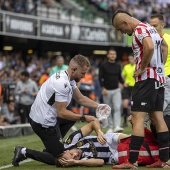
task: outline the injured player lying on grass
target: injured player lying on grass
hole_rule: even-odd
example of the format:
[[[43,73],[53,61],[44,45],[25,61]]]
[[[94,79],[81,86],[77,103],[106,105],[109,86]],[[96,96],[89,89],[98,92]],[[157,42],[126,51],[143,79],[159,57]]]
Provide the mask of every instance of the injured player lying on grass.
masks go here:
[[[62,154],[58,156],[58,159],[56,159],[56,166],[62,167],[77,166],[90,166],[88,167],[102,166],[106,164],[116,165],[122,162],[126,159],[128,159],[129,149],[130,135],[125,134],[121,133],[109,133],[103,134],[100,128],[100,124],[97,120],[86,125],[79,130],[73,133],[65,140],[64,144],[65,150]],[[157,141],[152,133],[149,129],[145,128],[145,134],[144,143],[139,151],[138,164],[143,166],[145,165],[149,165],[153,163],[159,159],[159,151]],[[98,136],[89,136],[94,129]],[[131,122],[131,117],[129,117],[127,121]],[[137,166],[134,167],[137,169]]]
[[[100,124],[98,121],[94,121],[84,126],[80,129],[77,131],[73,133],[66,139],[64,144],[65,150],[56,160],[56,165],[59,166],[63,167],[76,166],[94,166],[92,167],[98,166],[102,166],[105,164],[118,164],[118,156],[117,147],[120,140],[124,138],[129,137],[129,135],[120,133],[109,133],[103,134],[103,133],[100,128]],[[90,134],[93,130],[95,130],[97,134],[97,136],[89,136]]]

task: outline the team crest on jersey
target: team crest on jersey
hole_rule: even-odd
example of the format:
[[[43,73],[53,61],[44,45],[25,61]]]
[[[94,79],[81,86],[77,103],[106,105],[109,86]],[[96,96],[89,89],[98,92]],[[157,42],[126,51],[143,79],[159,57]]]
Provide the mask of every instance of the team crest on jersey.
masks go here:
[[[89,146],[90,144],[90,149],[92,153],[94,158],[98,157],[97,156],[97,151],[95,146],[93,142],[94,141],[88,140]]]
[[[60,77],[60,72],[59,70],[56,74],[56,79],[59,79]]]
[[[68,144],[72,143],[71,142],[71,138],[68,138],[66,142]]]
[[[79,141],[77,144],[77,147],[79,147],[83,146],[83,141]]]

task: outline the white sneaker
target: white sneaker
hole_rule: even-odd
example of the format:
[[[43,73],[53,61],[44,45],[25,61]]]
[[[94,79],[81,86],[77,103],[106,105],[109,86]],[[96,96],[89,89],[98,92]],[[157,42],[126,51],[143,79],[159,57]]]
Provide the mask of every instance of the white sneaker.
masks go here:
[[[109,128],[106,133],[113,133],[113,129],[111,128]]]
[[[115,133],[119,132],[123,132],[124,129],[120,127],[116,127],[113,131]]]
[[[71,129],[73,132],[77,131],[77,127],[73,125],[71,128]]]

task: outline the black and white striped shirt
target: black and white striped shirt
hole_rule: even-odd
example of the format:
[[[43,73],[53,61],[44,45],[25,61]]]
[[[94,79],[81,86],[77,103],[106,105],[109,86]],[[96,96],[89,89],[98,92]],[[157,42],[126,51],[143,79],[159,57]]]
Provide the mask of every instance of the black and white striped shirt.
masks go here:
[[[117,133],[109,133],[105,134],[105,135],[107,142],[106,144],[102,145],[97,141],[97,136],[91,136],[83,137],[81,130],[78,130],[70,135],[66,140],[64,144],[65,149],[70,149],[75,148],[75,147],[80,149],[83,151],[80,159],[84,159],[82,160],[93,158],[103,159],[105,163],[110,164],[117,164],[118,162],[118,151],[117,153],[118,138],[119,134]]]

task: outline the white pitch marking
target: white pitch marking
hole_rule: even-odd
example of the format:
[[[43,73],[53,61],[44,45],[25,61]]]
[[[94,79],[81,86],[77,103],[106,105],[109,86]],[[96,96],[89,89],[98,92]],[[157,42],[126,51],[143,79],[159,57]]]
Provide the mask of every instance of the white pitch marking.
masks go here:
[[[1,165],[0,170],[3,169],[9,168],[14,166],[12,164],[8,164],[10,165],[2,166]],[[23,161],[19,164],[22,164],[33,161],[32,159],[28,159]]]

